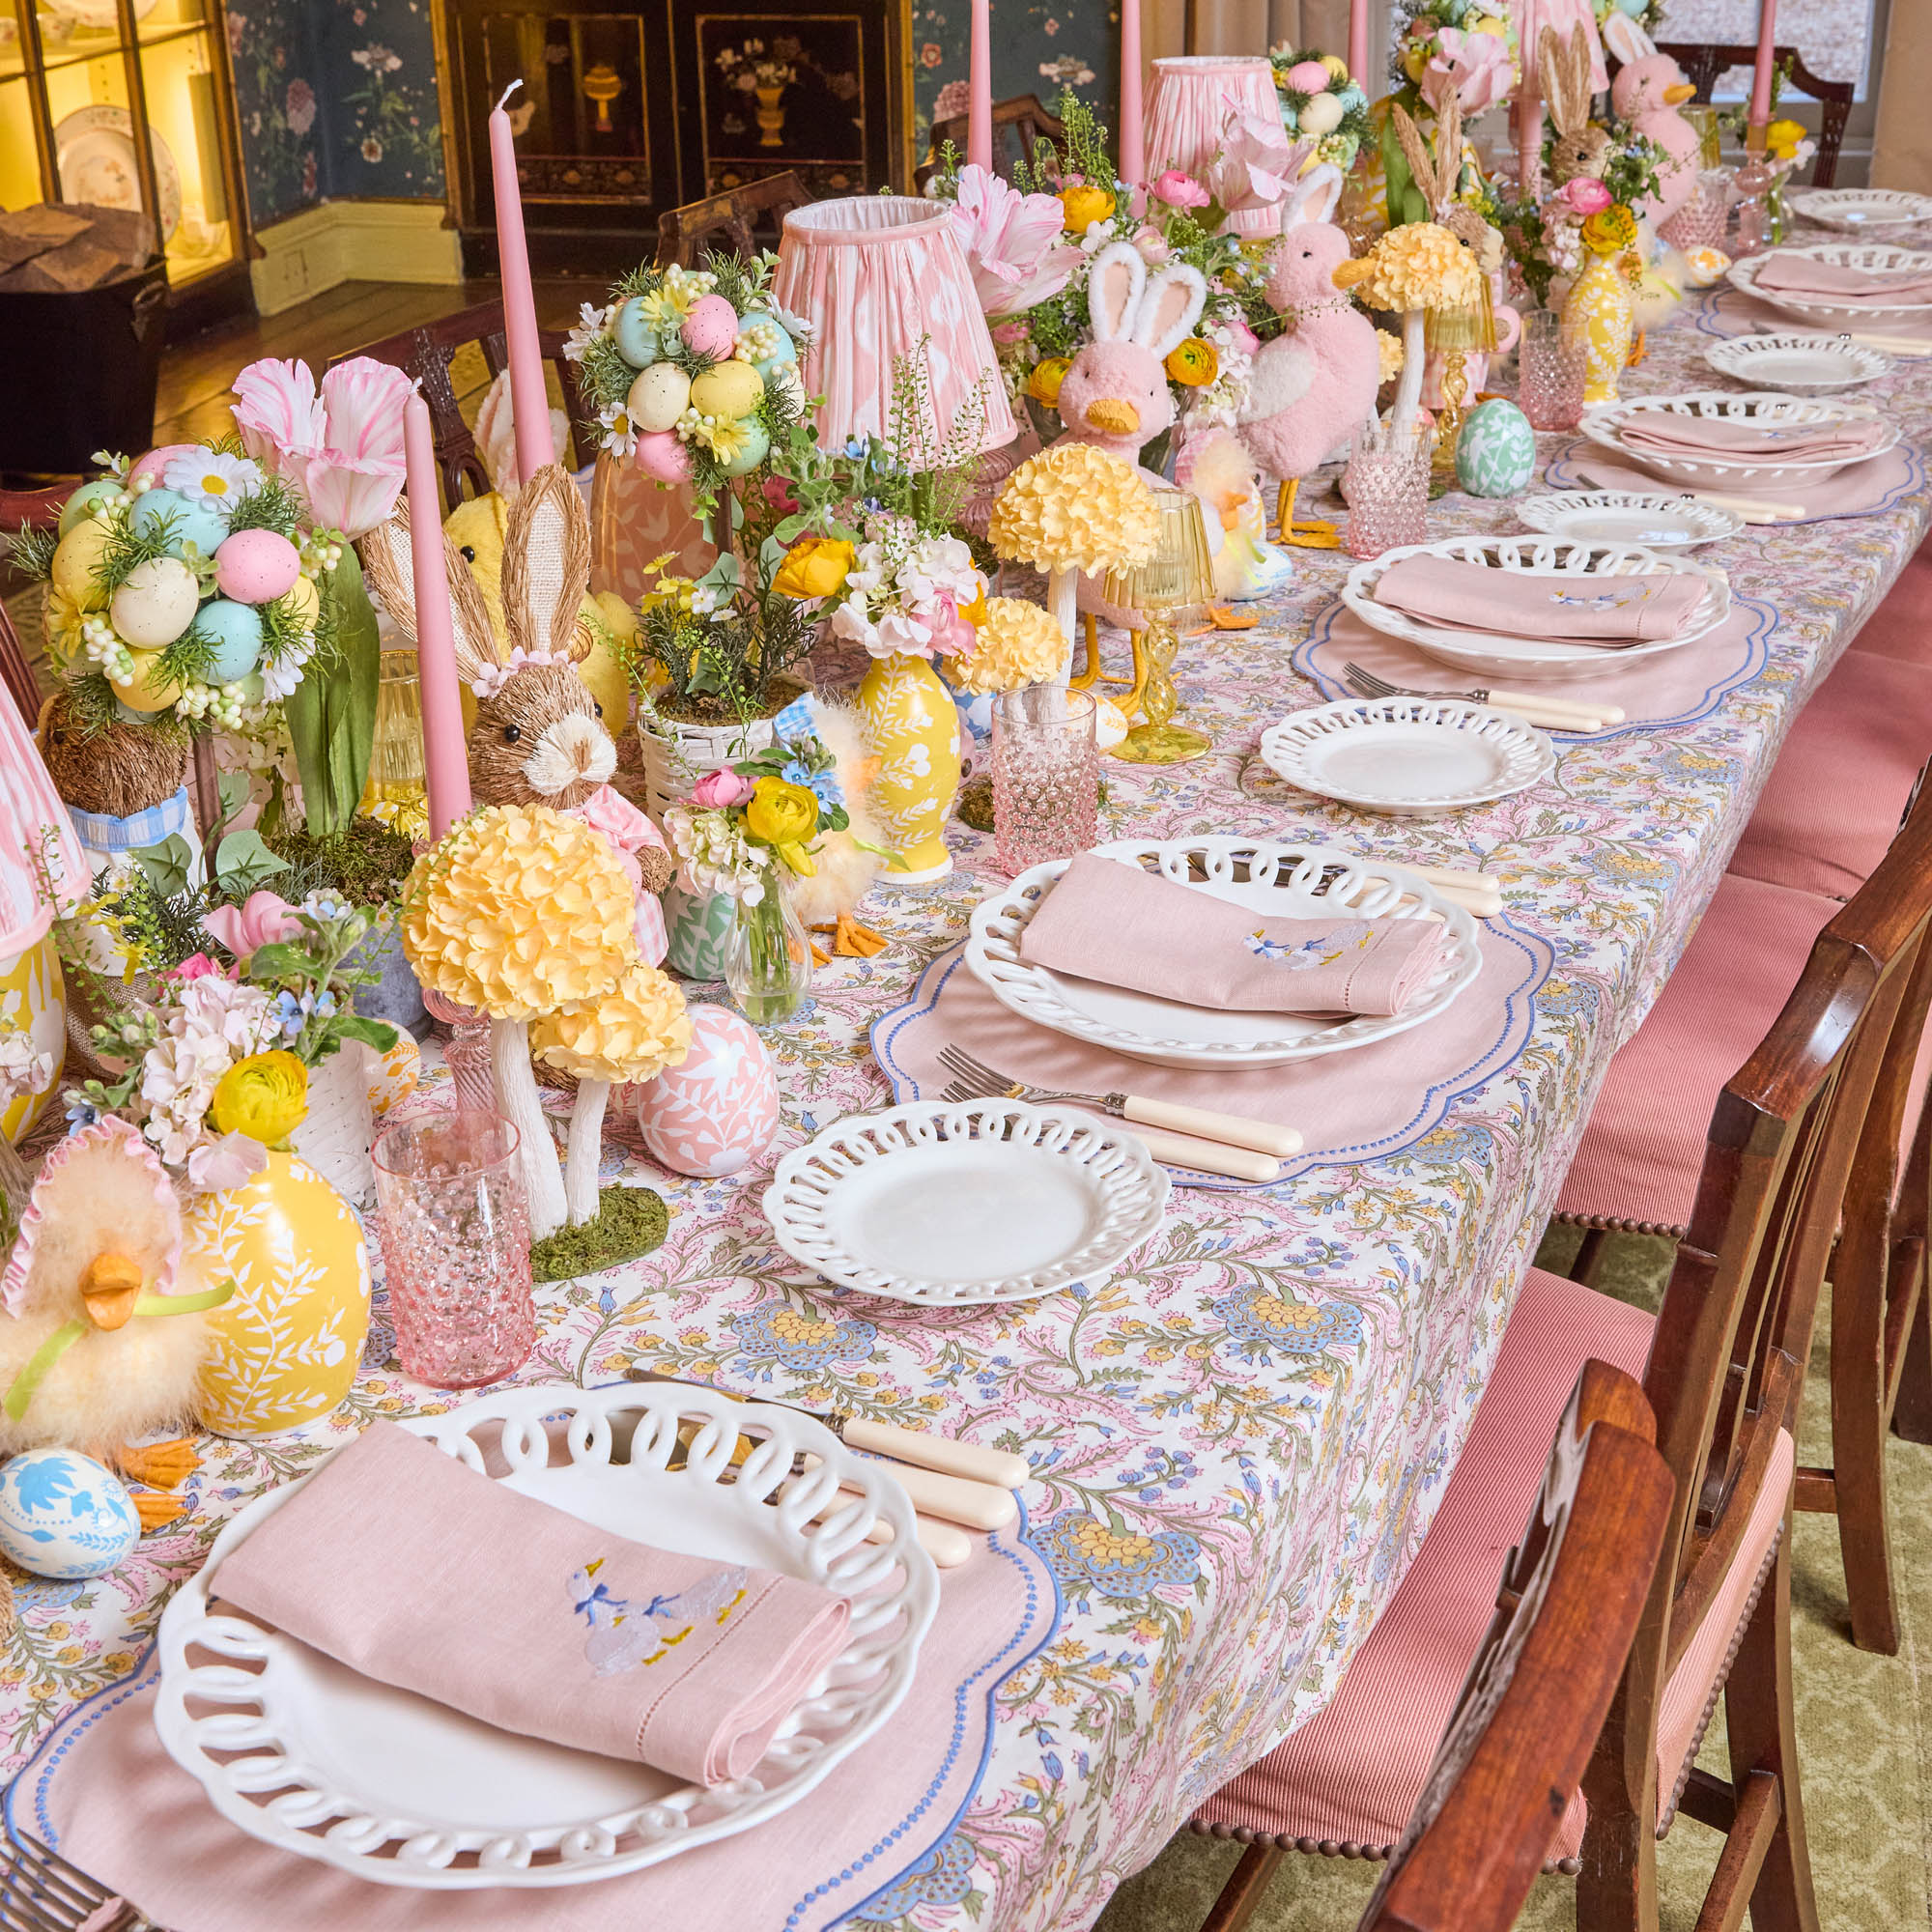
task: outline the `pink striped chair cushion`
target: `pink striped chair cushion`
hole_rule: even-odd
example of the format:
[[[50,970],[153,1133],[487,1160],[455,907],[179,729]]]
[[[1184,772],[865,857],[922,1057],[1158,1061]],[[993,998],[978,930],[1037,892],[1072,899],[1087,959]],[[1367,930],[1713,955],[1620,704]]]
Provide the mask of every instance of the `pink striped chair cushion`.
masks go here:
[[[1325,1708],[1200,1808],[1195,1823],[1236,1827],[1284,1838],[1384,1850],[1396,1841],[1420,1793],[1431,1759],[1492,1618],[1503,1563],[1521,1532],[1546,1469],[1555,1429],[1583,1362],[1594,1356],[1640,1376],[1654,1326],[1649,1315],[1534,1266],[1528,1272],[1469,1438],[1419,1553]],[[1674,1794],[1724,1663],[1790,1489],[1790,1438],[1784,1435],[1766,1493],[1714,1611],[1667,1685],[1658,1739],[1661,1798]],[[1581,1839],[1585,1812],[1574,1800],[1550,1857],[1574,1858]]]
[[[1932,542],[1926,543],[1916,553],[1884,601],[1853,640],[1853,650],[1923,666],[1932,666]]]
[[[1896,833],[1915,777],[1932,752],[1932,668],[1855,649],[1846,654],[1803,709],[1777,757],[1765,791],[1730,863],[1731,871],[1793,889],[1848,899],[1872,872]]]
[[[1668,1228],[1688,1224],[1717,1094],[1759,1043],[1799,980],[1816,934],[1841,907],[1834,899],[1726,874],[1686,951],[1640,1027],[1612,1059],[1558,1200],[1557,1212],[1583,1220],[1642,1222]]]

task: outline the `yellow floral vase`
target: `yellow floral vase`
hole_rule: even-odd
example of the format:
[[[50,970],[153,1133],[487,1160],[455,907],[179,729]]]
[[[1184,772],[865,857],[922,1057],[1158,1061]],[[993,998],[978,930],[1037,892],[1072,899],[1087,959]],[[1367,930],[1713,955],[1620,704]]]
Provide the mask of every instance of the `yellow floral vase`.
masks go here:
[[[938,879],[951,872],[952,862],[942,836],[960,780],[960,733],[957,708],[928,660],[909,652],[875,660],[858,690],[858,707],[865,721],[871,752],[882,761],[871,793],[905,869],[890,872],[895,883],[916,883]]]
[[[24,1030],[36,1050],[53,1056],[53,1074],[38,1093],[22,1094],[0,1111],[0,1133],[15,1144],[29,1131],[61,1090],[60,1074],[66,1046],[66,1013],[64,984],[51,926],[33,944],[0,961],[0,1031]]]
[[[1617,255],[1595,254],[1572,286],[1563,308],[1565,336],[1582,339],[1586,350],[1585,403],[1593,404],[1618,400],[1620,374],[1629,361],[1634,336],[1634,301],[1631,287]]]
[[[207,1317],[213,1345],[200,1380],[203,1425],[215,1434],[245,1438],[274,1435],[325,1417],[342,1403],[355,1380],[369,1320],[371,1281],[368,1255],[357,1221],[343,1197],[296,1154],[270,1151],[266,1169],[241,1187],[193,1199],[185,1213],[182,1286],[188,1293],[235,1280],[236,1294]]]

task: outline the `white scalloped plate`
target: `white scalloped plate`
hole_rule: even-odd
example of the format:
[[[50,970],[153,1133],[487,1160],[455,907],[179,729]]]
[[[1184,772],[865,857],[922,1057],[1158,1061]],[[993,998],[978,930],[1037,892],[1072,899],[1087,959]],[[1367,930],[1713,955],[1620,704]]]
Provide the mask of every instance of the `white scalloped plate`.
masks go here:
[[[853,1598],[849,1641],[783,1721],[760,1764],[743,1778],[708,1790],[634,1764],[506,1733],[416,1694],[372,1681],[278,1633],[212,1605],[219,1564],[300,1486],[293,1483],[257,1499],[226,1525],[200,1573],[180,1589],[161,1617],[156,1723],[163,1744],[229,1821],[258,1839],[372,1882],[426,1889],[553,1888],[614,1877],[752,1828],[795,1804],[880,1727],[904,1697],[937,1602],[937,1578],[903,1490],[879,1462],[855,1456],[826,1428],[801,1412],[677,1384],[643,1383],[593,1390],[543,1385],[492,1393],[448,1413],[401,1423],[482,1471],[486,1449],[500,1451],[497,1480],[617,1536],[803,1577]],[[562,1419],[569,1459],[553,1467],[545,1421]],[[842,1486],[858,1495],[815,1523]],[[881,1519],[894,1533],[885,1545],[864,1540]],[[742,1435],[755,1445],[735,1470],[730,1460]],[[407,1552],[397,1552],[398,1589],[410,1586]],[[790,1474],[802,1454],[821,1459],[805,1476]],[[696,1425],[695,1438],[680,1446],[679,1423]]]
[[[1895,189],[1876,188],[1813,188],[1787,190],[1786,201],[1793,211],[1811,222],[1855,233],[1932,219],[1932,197]]]
[[[761,1205],[781,1247],[826,1278],[865,1293],[927,1306],[980,1305],[1028,1300],[1079,1282],[1096,1287],[1162,1224],[1170,1179],[1136,1137],[1082,1110],[985,1099],[954,1104],[925,1100],[838,1122],[781,1159]]]
[[[1781,483],[1804,484],[1823,481],[1843,469],[1880,456],[1896,444],[1901,435],[1896,422],[1883,421],[1881,440],[1860,457],[1780,461],[1710,455],[1674,455],[1626,446],[1622,427],[1637,414],[1659,412],[1763,425],[1809,425],[1873,415],[1871,405],[1794,396],[1778,391],[1701,391],[1669,396],[1651,396],[1604,405],[1586,412],[1580,427],[1584,437],[1628,462],[1681,488],[1751,493]]]
[[[1732,285],[1769,306],[1809,321],[1839,327],[1856,327],[1889,319],[1922,320],[1932,307],[1932,298],[1895,303],[1848,303],[1822,297],[1760,291],[1756,286],[1757,275],[1772,253],[1787,253],[1877,272],[1932,268],[1932,255],[1890,243],[1829,242],[1776,249],[1733,262],[1725,272]]]
[[[1745,528],[1745,520],[1737,513],[1689,496],[1610,491],[1565,491],[1526,496],[1512,505],[1519,520],[1530,530],[1577,542],[1634,546],[1653,551],[1687,550],[1734,536]]]
[[[1342,592],[1345,605],[1372,628],[1400,639],[1441,662],[1514,684],[1524,678],[1562,679],[1593,676],[1692,644],[1727,620],[1732,603],[1723,572],[1630,544],[1592,543],[1552,536],[1500,537],[1467,536],[1392,550],[1351,568]],[[1373,592],[1382,574],[1400,558],[1421,554],[1444,556],[1514,574],[1560,573],[1583,580],[1671,572],[1703,578],[1708,590],[1676,637],[1613,649],[1549,639],[1526,639],[1505,632],[1464,631],[1436,626],[1377,602]]]
[[[1756,389],[1803,395],[1824,395],[1848,391],[1889,374],[1894,366],[1891,356],[1847,335],[1830,336],[1796,333],[1738,336],[1710,344],[1704,351],[1705,360],[1719,373]]]
[[[1296,712],[1268,727],[1259,740],[1262,759],[1291,785],[1353,807],[1398,814],[1427,814],[1487,803],[1525,789],[1554,770],[1555,750],[1546,735],[1506,711],[1461,699],[1396,696],[1384,699],[1348,699]]]
[[[1097,855],[1147,869],[1192,890],[1270,917],[1331,919],[1339,912],[1354,917],[1439,917],[1445,928],[1441,955],[1431,978],[1397,1015],[1311,1015],[1200,1009],[1031,965],[1018,952],[1023,929],[1070,861],[1054,861],[1024,871],[974,909],[965,949],[966,964],[1003,1005],[1022,1018],[1075,1038],[1151,1064],[1205,1068],[1273,1065],[1343,1051],[1406,1031],[1436,1016],[1474,980],[1482,967],[1477,929],[1469,916],[1401,867],[1326,847],[1215,835],[1169,840],[1118,841],[1094,848]]]

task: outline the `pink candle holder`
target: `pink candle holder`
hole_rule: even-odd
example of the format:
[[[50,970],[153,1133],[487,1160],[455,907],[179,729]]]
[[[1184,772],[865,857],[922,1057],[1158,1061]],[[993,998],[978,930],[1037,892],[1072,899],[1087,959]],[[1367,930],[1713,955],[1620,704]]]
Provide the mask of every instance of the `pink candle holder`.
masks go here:
[[[526,1360],[535,1343],[527,1208],[517,1168],[518,1130],[496,1114],[465,1109],[428,1114],[389,1128],[377,1139],[373,1153],[390,1319],[403,1370],[417,1380],[451,1389],[480,1386],[510,1375]]]

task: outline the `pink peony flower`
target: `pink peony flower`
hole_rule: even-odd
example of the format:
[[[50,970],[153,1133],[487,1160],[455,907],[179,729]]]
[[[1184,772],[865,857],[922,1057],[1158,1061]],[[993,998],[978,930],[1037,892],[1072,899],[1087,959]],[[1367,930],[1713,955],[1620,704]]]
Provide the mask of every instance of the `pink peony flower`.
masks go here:
[[[267,359],[249,365],[236,378],[234,415],[245,448],[265,469],[281,475],[300,493],[319,524],[356,538],[386,520],[404,483],[403,411],[414,385],[401,370],[359,355],[327,373],[319,394],[306,363]]]
[[[1436,33],[1437,52],[1430,58],[1419,80],[1419,91],[1431,109],[1439,113],[1454,90],[1465,118],[1473,118],[1509,97],[1515,78],[1512,59],[1507,43],[1497,36],[1442,28]]]
[[[209,976],[228,978],[226,970],[205,952],[196,952],[181,962],[166,975],[184,981],[190,981]]]
[[[260,946],[293,939],[303,930],[294,909],[275,893],[264,889],[251,895],[242,906],[223,905],[204,914],[203,925],[238,962],[247,959]]]
[[[1042,194],[1023,195],[987,170],[968,163],[959,173],[951,224],[968,262],[982,311],[990,318],[1025,310],[1062,292],[1083,258],[1079,248],[1060,242],[1066,212],[1058,197]]]
[[[978,632],[974,625],[959,614],[955,600],[950,595],[942,595],[927,617],[931,632],[930,644],[932,651],[945,655],[968,654],[977,647]]]
[[[1031,325],[1024,317],[998,323],[991,327],[991,334],[995,344],[1004,347],[1013,347],[1025,341],[1030,333]]]
[[[1593,177],[1577,177],[1557,189],[1554,197],[1578,216],[1587,216],[1608,209],[1613,203],[1612,193],[1600,179]]]
[[[1309,142],[1291,143],[1277,117],[1245,113],[1231,101],[1220,150],[1205,171],[1206,185],[1224,211],[1233,213],[1280,205],[1315,144]]]
[[[1206,206],[1210,198],[1208,190],[1190,176],[1177,169],[1171,169],[1162,173],[1151,185],[1152,195],[1173,208],[1197,208]]]
[[[1236,317],[1221,325],[1229,335],[1233,348],[1239,353],[1250,355],[1256,355],[1260,348],[1260,340],[1244,321]]]
[[[753,781],[724,766],[710,773],[694,786],[690,802],[699,810],[729,809],[751,798],[754,788]]]
[[[268,1167],[268,1151],[250,1136],[238,1131],[194,1148],[187,1157],[186,1174],[189,1189],[203,1193],[224,1192],[242,1184]]]

